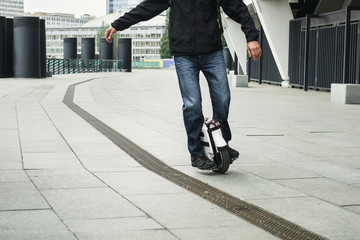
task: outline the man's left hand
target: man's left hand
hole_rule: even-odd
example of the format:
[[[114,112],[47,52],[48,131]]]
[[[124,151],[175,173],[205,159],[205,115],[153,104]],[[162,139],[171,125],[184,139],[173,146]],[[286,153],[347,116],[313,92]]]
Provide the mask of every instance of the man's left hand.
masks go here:
[[[259,60],[262,54],[261,48],[258,42],[259,41],[252,41],[248,42],[247,46],[249,57],[253,57],[254,61],[255,61]]]

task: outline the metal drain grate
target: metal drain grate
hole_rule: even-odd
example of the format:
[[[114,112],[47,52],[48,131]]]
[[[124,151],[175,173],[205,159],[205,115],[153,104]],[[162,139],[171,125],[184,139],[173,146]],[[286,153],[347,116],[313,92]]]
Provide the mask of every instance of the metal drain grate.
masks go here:
[[[194,193],[241,218],[281,239],[304,240],[322,240],[326,238],[309,231],[300,226],[286,220],[254,205],[241,200],[209,185],[201,181],[191,177],[177,170],[170,167],[143,149],[96,118],[74,103],[73,99],[76,85],[95,80],[91,79],[86,81],[75,84],[69,86],[63,101],[66,105],[91,125],[108,138],[116,145],[129,155],[140,164],[147,169],[180,186],[189,191]]]

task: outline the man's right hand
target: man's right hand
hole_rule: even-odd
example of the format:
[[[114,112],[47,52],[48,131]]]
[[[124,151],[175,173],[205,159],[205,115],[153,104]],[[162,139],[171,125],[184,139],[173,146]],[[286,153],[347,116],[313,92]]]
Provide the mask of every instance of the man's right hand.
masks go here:
[[[113,39],[113,33],[114,35],[117,31],[115,28],[111,27],[110,27],[106,30],[105,34],[105,38],[108,43],[112,43]]]

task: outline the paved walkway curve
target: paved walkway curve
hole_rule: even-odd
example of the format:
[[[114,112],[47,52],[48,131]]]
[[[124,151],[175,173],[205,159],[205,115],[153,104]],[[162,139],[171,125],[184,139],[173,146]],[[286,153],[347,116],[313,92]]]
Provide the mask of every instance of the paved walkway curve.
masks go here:
[[[28,238],[65,240],[130,239],[202,240],[279,239],[273,235],[205,199],[210,198],[217,202],[218,196],[211,191],[196,188],[204,183],[207,189],[220,189],[235,200],[230,203],[237,205],[239,199],[251,204],[237,208],[240,212],[245,209],[253,211],[257,206],[324,237],[335,240],[357,240],[360,233],[360,172],[360,146],[358,122],[360,115],[359,107],[333,104],[329,103],[329,93],[286,89],[253,83],[246,89],[232,88],[232,101],[230,121],[234,136],[231,146],[241,151],[241,158],[234,163],[225,176],[193,169],[190,165],[186,148],[185,135],[181,119],[181,100],[174,71],[159,71],[147,70],[128,73],[84,74],[56,76],[49,79],[0,79],[0,240]],[[182,185],[184,180],[201,195],[197,195],[146,169],[62,102],[69,86],[81,82],[74,89],[74,105],[95,118],[92,123],[104,128],[117,141],[121,138],[129,148],[135,147],[137,153],[134,157],[144,161],[148,167],[159,170]],[[203,105],[205,114],[211,112],[206,85],[202,77]],[[139,147],[131,145],[128,139]]]
[[[301,227],[256,206],[243,201],[183,173],[170,167],[155,157],[138,146],[134,143],[99,120],[74,103],[73,100],[76,86],[97,79],[92,79],[86,81],[70,85],[63,101],[66,105],[95,128],[107,137],[116,145],[147,169],[186,189],[196,194],[239,217],[257,226],[282,239],[310,239],[319,240],[326,239]]]

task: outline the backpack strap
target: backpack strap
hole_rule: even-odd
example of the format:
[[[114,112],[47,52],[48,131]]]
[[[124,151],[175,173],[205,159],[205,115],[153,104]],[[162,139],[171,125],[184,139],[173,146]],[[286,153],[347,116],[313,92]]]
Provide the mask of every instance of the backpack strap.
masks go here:
[[[221,1],[222,0],[215,0],[217,1],[217,5],[218,21],[221,32],[222,35],[224,32],[223,26],[222,22],[220,9]],[[173,0],[169,0],[171,1]]]

